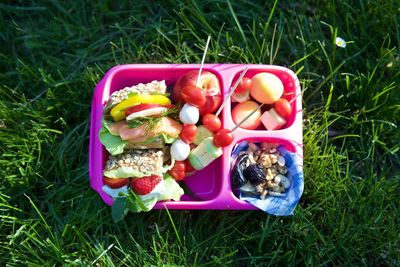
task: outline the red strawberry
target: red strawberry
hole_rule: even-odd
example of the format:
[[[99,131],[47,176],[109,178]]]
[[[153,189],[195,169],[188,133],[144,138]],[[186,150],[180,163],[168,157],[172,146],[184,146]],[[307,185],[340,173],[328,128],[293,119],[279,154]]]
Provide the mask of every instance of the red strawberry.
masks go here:
[[[148,176],[140,178],[133,178],[130,185],[133,191],[138,194],[141,195],[145,195],[151,192],[162,179],[162,177],[155,175],[150,175],[152,176]]]

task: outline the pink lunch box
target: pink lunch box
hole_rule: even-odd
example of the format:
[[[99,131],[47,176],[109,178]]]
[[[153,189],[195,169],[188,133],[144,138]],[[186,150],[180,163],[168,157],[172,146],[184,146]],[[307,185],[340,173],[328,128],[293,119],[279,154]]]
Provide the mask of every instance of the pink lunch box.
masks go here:
[[[191,176],[185,178],[185,183],[194,194],[183,195],[180,201],[166,201],[157,203],[155,209],[161,209],[165,208],[186,210],[195,209],[236,210],[253,210],[258,209],[244,201],[240,200],[231,187],[231,167],[230,156],[235,145],[241,141],[268,142],[284,145],[290,151],[303,157],[302,110],[301,90],[298,78],[293,71],[284,67],[268,65],[218,64],[205,64],[203,69],[214,73],[218,78],[222,89],[223,99],[227,96],[233,82],[237,79],[244,68],[248,66],[247,77],[251,77],[260,72],[268,72],[274,74],[280,78],[284,86],[284,94],[288,100],[296,98],[291,104],[294,111],[283,129],[272,131],[263,129],[249,130],[238,128],[234,133],[234,140],[231,145],[225,147],[223,155],[204,169]],[[125,87],[157,80],[165,80],[168,87],[172,85],[183,75],[190,70],[199,69],[200,64],[132,64],[116,66],[109,70],[101,81],[96,86],[92,102],[91,114],[89,160],[89,173],[91,186],[101,197],[106,204],[112,205],[113,199],[102,191],[102,173],[106,162],[109,157],[108,153],[99,141],[98,134],[101,128],[102,113],[103,107],[112,93]],[[232,119],[231,110],[234,103],[228,101],[222,112],[222,118],[223,128],[232,129],[235,125]]]

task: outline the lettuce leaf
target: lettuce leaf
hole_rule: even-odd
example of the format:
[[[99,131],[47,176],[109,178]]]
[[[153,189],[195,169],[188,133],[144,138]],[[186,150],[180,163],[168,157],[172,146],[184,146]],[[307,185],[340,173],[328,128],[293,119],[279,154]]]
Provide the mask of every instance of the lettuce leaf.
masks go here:
[[[147,172],[140,172],[130,167],[124,167],[120,167],[119,168],[106,171],[103,172],[104,176],[111,178],[128,178],[133,177],[140,178],[145,176],[156,175],[162,175],[159,173],[151,172],[145,173]]]
[[[102,121],[102,126],[106,128],[110,133],[116,136],[120,136],[117,134],[112,133],[111,129],[110,131],[110,126],[115,123],[115,122],[104,119]]]
[[[118,136],[111,134],[107,127],[103,125],[103,126],[99,132],[99,137],[100,141],[111,155],[117,155],[123,153],[125,145],[129,143],[128,142],[123,140]]]
[[[158,200],[160,201],[163,200],[170,200],[179,201],[181,197],[184,193],[184,191],[179,185],[173,178],[168,178],[163,180],[165,188],[165,193],[160,196]]]
[[[131,194],[129,198],[128,196],[128,207],[131,212],[138,213],[143,211],[145,212],[149,211],[154,207],[158,200],[157,198],[151,198],[143,200],[138,197],[135,193],[131,191]]]
[[[114,223],[116,223],[122,220],[127,214],[130,209],[129,208],[129,204],[126,198],[119,198],[115,199],[111,209],[111,213]]]
[[[122,140],[119,135],[115,135],[111,132],[109,127],[113,122],[108,121],[103,119],[102,123],[102,127],[100,131],[99,132],[99,137],[100,141],[111,155],[117,155],[123,153],[125,147],[129,142],[130,141]],[[163,133],[160,134],[152,138],[148,139],[144,142],[140,144],[146,144],[151,143],[156,140],[160,138],[162,138],[165,144],[170,144],[172,143],[177,139],[175,138]]]
[[[116,198],[112,206],[111,213],[114,223],[118,223],[120,221],[126,216],[129,211],[136,213],[142,212],[142,211],[146,212],[150,210],[154,207],[157,202],[157,198],[153,198],[144,200],[141,200],[135,193],[131,191],[126,197],[120,198]]]
[[[178,138],[175,138],[163,133],[162,133],[158,136],[161,136],[166,144],[171,144]]]
[[[177,182],[172,178],[168,177],[160,182],[160,183],[152,192],[148,194],[143,196],[139,196],[129,189],[129,193],[126,196],[126,200],[116,199],[112,208],[116,216],[114,221],[120,221],[126,214],[128,209],[132,212],[137,213],[142,211],[146,212],[150,210],[155,206],[158,201],[169,200],[179,201],[184,192]]]

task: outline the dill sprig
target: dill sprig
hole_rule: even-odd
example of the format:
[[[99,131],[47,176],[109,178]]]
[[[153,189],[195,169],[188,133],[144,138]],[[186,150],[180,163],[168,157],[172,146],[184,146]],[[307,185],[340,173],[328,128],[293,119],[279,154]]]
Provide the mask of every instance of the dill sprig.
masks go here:
[[[146,132],[148,132],[154,129],[160,122],[162,117],[140,117],[128,122],[128,127],[131,128],[135,128],[139,127],[144,124],[146,124],[145,127]]]
[[[128,127],[131,128],[136,128],[146,123],[145,129],[147,133],[157,127],[163,117],[169,117],[173,119],[178,120],[179,118],[179,107],[175,106],[172,107],[163,112],[161,112],[159,116],[151,117],[141,117],[135,118],[135,119],[128,122]]]

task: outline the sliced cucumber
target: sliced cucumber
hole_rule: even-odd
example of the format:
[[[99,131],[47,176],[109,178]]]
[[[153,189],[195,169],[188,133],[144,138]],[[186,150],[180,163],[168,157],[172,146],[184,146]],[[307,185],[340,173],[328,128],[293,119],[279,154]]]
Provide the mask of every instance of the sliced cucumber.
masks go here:
[[[205,139],[209,137],[213,137],[213,132],[208,129],[203,125],[201,125],[197,127],[197,131],[195,139],[193,143],[196,145],[198,145]]]

